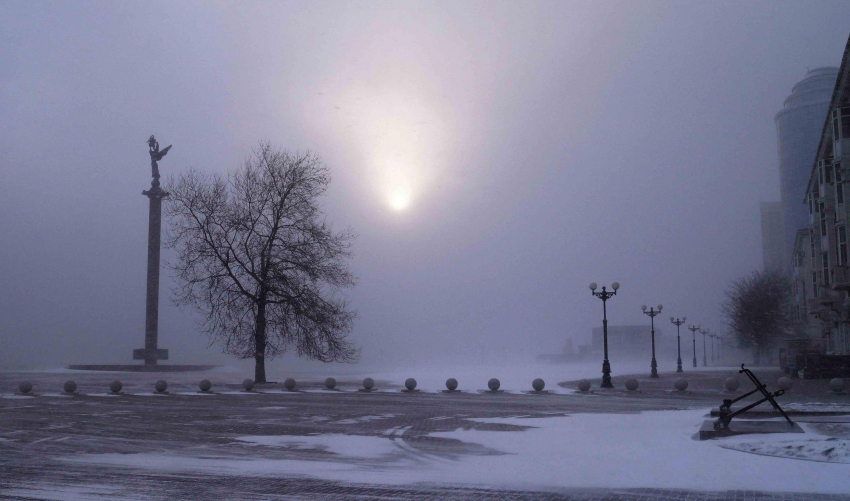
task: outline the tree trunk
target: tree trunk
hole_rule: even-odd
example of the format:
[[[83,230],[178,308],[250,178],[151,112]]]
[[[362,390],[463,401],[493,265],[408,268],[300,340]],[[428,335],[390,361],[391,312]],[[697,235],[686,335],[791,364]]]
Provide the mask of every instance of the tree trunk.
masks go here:
[[[266,303],[261,301],[258,305],[256,319],[255,323],[256,327],[255,332],[255,375],[254,379],[255,383],[266,383],[265,362],[264,358],[266,346]]]

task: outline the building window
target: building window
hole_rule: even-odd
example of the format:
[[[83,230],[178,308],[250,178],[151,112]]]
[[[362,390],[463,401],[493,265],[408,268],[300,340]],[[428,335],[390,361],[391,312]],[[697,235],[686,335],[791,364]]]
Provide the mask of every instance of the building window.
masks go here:
[[[850,108],[841,108],[841,138],[850,138]]]
[[[824,171],[823,164],[821,164],[818,169],[818,174],[819,184],[824,184]]]
[[[817,272],[812,272],[812,279],[813,297],[815,298],[819,297],[819,286],[818,281]]]
[[[832,181],[832,167],[829,163],[825,162],[824,163],[824,182],[828,184],[833,182]]]
[[[838,250],[838,264],[844,267],[847,263],[848,256],[847,253],[847,234],[845,225],[841,225],[836,227],[836,238]]]
[[[833,136],[834,142],[843,139],[850,138],[850,108],[841,108],[832,110],[832,116]]]
[[[834,165],[835,173],[836,199],[836,203],[840,205],[844,203],[843,178],[841,172],[841,165],[837,163]]]
[[[822,265],[823,273],[822,271],[823,281],[824,286],[828,286],[830,282],[829,277],[830,277],[829,272],[829,258],[828,253],[822,253]]]
[[[821,236],[827,236],[827,221],[824,202],[820,202],[819,204],[820,220],[820,224]]]
[[[812,193],[809,193],[808,195],[808,199],[809,211],[811,215],[814,211],[814,202],[813,204],[814,198]]]
[[[813,259],[815,255],[815,241],[814,230],[810,231],[810,238],[811,258]]]
[[[832,125],[833,141],[839,141],[840,137],[839,118],[838,120],[839,113],[839,109],[832,109]]]

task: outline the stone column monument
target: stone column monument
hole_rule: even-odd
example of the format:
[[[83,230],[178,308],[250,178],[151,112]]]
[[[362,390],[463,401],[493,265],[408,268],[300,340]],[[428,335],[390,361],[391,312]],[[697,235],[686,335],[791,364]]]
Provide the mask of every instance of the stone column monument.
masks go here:
[[[147,271],[145,337],[145,345],[143,349],[135,349],[133,353],[134,360],[144,360],[144,366],[155,370],[158,360],[168,360],[168,349],[158,349],[158,311],[161,237],[161,214],[162,200],[170,194],[160,188],[158,163],[167,153],[171,144],[160,151],[159,144],[152,134],[148,141],[152,172],[152,178],[151,189],[142,192],[149,200],[149,221]]]

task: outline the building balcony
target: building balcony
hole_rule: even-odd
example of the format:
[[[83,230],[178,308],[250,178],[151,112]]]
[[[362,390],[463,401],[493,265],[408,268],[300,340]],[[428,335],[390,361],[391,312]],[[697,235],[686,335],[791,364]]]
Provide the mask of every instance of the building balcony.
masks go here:
[[[842,291],[850,290],[850,267],[846,266],[837,266],[834,268],[834,272],[832,288],[835,290]]]
[[[835,290],[831,289],[824,285],[821,285],[819,297],[816,299],[821,307],[825,307],[838,306],[844,302],[844,294]]]
[[[829,318],[829,309],[821,303],[822,297],[808,299],[806,302],[806,309],[808,314],[816,316],[820,318]]]

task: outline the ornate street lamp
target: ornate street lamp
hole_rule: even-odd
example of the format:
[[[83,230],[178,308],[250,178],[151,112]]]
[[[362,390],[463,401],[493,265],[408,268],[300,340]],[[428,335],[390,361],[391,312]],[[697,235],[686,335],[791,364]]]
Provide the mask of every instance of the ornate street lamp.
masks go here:
[[[703,336],[704,343],[703,360],[703,366],[705,367],[707,366],[706,345],[706,335],[711,331],[708,329],[704,330],[700,330],[700,332]]]
[[[601,292],[596,292],[597,285],[595,282],[588,285],[593,295],[603,300],[603,333],[604,355],[602,370],[603,374],[601,388],[614,388],[611,382],[610,365],[608,358],[607,321],[607,309],[606,304],[608,299],[616,294],[619,287],[619,282],[613,282],[611,286],[612,291],[606,291],[606,287],[603,286]]]
[[[658,378],[657,367],[655,352],[654,329],[654,317],[661,313],[663,307],[660,303],[655,311],[651,306],[648,312],[646,305],[641,306],[643,313],[647,315],[651,318],[651,331],[652,349],[651,372],[651,378]]]
[[[687,328],[692,331],[693,337],[693,367],[696,368],[697,366],[696,352],[695,343],[695,332],[699,330],[701,326],[691,326]]]
[[[680,331],[679,330],[680,326],[686,323],[686,316],[681,319],[670,317],[670,322],[677,326],[677,351],[678,355],[677,362],[677,373],[683,372],[682,366],[681,353]]]

